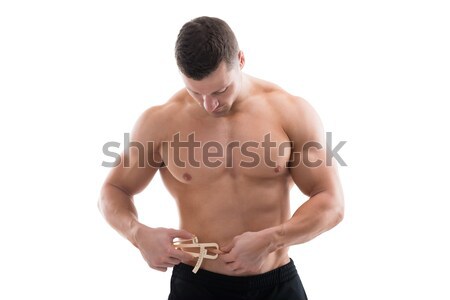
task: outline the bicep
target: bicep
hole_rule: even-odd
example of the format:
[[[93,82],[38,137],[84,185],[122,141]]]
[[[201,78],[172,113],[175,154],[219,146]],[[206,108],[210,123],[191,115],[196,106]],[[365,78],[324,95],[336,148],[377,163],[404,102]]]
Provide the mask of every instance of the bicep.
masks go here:
[[[337,192],[339,185],[336,166],[332,164],[327,164],[327,147],[325,141],[325,135],[322,122],[316,110],[305,100],[299,98],[292,103],[292,112],[291,117],[287,126],[288,133],[293,145],[289,169],[292,177],[295,183],[304,194],[311,197],[316,194],[324,191],[328,191],[332,193]]]
[[[289,166],[291,175],[295,183],[304,194],[311,197],[318,193],[326,191],[333,192],[336,190],[338,183],[336,167],[333,164],[327,165],[325,144],[321,149],[313,147],[308,149],[304,149],[298,153],[295,151],[297,158],[292,161]]]

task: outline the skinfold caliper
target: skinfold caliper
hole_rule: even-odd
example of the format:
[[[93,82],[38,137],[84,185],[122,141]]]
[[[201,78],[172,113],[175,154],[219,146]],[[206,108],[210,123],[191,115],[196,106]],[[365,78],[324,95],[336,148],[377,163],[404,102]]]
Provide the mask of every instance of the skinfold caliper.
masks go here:
[[[178,249],[182,250],[190,254],[195,257],[198,257],[197,263],[192,271],[193,273],[197,273],[204,259],[217,259],[218,255],[220,251],[217,243],[199,243],[197,237],[186,240],[177,240],[173,242],[174,247]],[[213,254],[208,254],[208,248],[212,248],[218,251]],[[199,252],[193,252],[188,250],[194,250],[195,248],[199,248]]]

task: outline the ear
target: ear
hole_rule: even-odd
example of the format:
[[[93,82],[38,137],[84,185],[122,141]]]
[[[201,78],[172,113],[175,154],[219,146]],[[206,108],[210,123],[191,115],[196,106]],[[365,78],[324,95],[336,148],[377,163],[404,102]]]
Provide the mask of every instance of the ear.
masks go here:
[[[245,56],[243,51],[241,49],[238,53],[238,57],[239,65],[240,69],[242,70],[245,64]]]

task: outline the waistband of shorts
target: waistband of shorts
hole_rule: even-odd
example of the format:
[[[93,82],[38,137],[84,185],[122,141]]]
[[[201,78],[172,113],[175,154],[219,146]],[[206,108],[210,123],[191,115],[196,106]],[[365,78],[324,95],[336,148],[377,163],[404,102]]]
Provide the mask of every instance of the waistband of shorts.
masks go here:
[[[291,258],[289,263],[275,269],[262,274],[247,276],[231,276],[217,273],[201,269],[195,274],[192,272],[193,267],[189,265],[181,263],[173,267],[172,276],[181,278],[188,281],[201,282],[204,284],[226,286],[233,289],[258,289],[271,287],[292,279],[298,275],[295,265]]]

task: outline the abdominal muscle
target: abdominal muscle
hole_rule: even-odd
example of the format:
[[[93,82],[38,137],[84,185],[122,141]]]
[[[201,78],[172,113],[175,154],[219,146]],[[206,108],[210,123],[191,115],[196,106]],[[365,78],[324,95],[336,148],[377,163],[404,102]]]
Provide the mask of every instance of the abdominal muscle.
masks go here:
[[[253,188],[247,184],[240,189],[231,189],[220,191],[208,191],[208,189],[192,190],[180,194],[184,197],[178,197],[177,202],[180,215],[180,228],[185,230],[195,235],[200,243],[218,243],[219,249],[232,242],[233,238],[246,232],[255,232],[278,225],[286,221],[290,215],[288,189],[282,181],[268,185],[261,182]],[[258,273],[254,274],[248,273],[239,273],[240,276],[261,274],[272,270],[289,263],[288,248],[282,248],[268,255]],[[201,269],[232,276],[236,275],[219,256],[216,260],[204,259],[201,265]],[[195,259],[191,262],[185,262],[193,267],[198,259]]]

